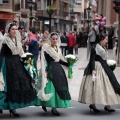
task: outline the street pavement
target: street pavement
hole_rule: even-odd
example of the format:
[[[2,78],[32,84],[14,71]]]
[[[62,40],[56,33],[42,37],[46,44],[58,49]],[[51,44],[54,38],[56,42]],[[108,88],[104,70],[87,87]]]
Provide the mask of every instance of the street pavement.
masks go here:
[[[60,120],[102,120],[100,119],[105,120],[119,120],[120,118],[120,105],[115,105],[111,107],[117,111],[114,113],[110,114],[105,112],[104,110],[104,106],[102,105],[97,105],[98,109],[99,109],[102,111],[98,114],[94,113],[94,112],[89,110],[89,105],[83,104],[78,103],[78,98],[80,86],[81,83],[84,70],[88,62],[87,57],[87,52],[86,48],[79,48],[79,54],[77,55],[78,59],[77,63],[74,65],[73,70],[73,77],[72,79],[68,79],[70,92],[72,97],[71,104],[72,104],[70,108],[59,108],[58,111],[59,111],[61,115],[60,117],[52,116],[51,112],[51,108],[47,108],[48,112],[44,112],[41,108],[42,107],[30,107],[19,109],[17,111],[20,115],[21,117],[16,119],[20,120],[24,120],[22,119],[29,120],[57,120],[55,119]],[[9,114],[8,110],[5,110],[3,115],[0,114],[0,120],[4,120],[14,119],[14,117],[10,117]],[[115,71],[114,72],[119,82],[120,82],[120,77],[119,70],[120,72],[120,67],[116,67]],[[109,50],[108,53],[108,58],[111,59],[115,59],[113,52],[113,50]],[[40,60],[38,60],[38,70],[40,65],[40,63],[39,65]],[[66,73],[67,75],[67,71],[65,68]]]

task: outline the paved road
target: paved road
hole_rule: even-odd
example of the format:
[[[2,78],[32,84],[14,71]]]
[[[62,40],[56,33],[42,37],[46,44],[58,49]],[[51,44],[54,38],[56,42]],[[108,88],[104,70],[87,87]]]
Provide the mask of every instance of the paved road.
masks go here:
[[[51,111],[50,113],[50,108],[48,108],[48,112],[45,113],[41,108],[42,107],[30,107],[17,110],[20,114],[21,117],[20,118],[16,118],[18,120],[57,120],[55,119],[60,120],[109,120],[107,119],[112,120],[119,120],[120,118],[120,105],[118,106],[114,106],[114,107],[116,110],[116,112],[111,114],[105,112],[103,109],[104,106],[98,106],[98,107],[101,111],[101,113],[97,114],[96,114],[88,109],[88,105],[79,104],[78,102],[72,101],[72,107],[70,108],[63,109],[65,108],[59,109],[59,111],[61,115],[62,116],[56,117],[57,116],[52,116]],[[15,119],[14,117],[11,117],[10,119],[8,111],[4,111],[4,114],[2,115],[0,115],[0,120],[4,120]]]
[[[116,109],[116,112],[111,114],[106,113],[103,108],[105,107],[101,105],[96,106],[101,110],[101,113],[97,114],[96,114],[89,110],[88,105],[81,104],[77,102],[79,91],[80,86],[84,69],[86,66],[88,62],[88,61],[86,58],[86,49],[84,48],[80,48],[79,51],[79,55],[76,55],[79,59],[75,66],[73,68],[73,76],[74,76],[72,80],[68,80],[69,82],[70,91],[72,98],[72,102],[71,100],[72,106],[71,108],[59,109],[58,109],[61,115],[62,116],[58,117],[52,116],[50,107],[49,109],[48,107],[48,112],[45,113],[41,108],[42,107],[29,107],[17,110],[20,113],[21,117],[16,119],[20,120],[24,120],[22,119],[29,120],[64,120],[102,120],[100,119],[105,120],[119,120],[120,118],[120,105],[111,106]],[[0,120],[7,120],[15,118],[13,117],[9,118],[9,112],[6,110],[2,116],[0,113]],[[119,82],[120,82],[120,77],[119,70],[120,72],[120,67],[117,67],[115,71],[114,72]],[[110,50],[107,52],[109,53],[108,56],[110,59],[114,59],[113,52],[114,51]],[[38,62],[38,68],[39,66],[39,60]],[[67,74],[67,71],[66,72]]]

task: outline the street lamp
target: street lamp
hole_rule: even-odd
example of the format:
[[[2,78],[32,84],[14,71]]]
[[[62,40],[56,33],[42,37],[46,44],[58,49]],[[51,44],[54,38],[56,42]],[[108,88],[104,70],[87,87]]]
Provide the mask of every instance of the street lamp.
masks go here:
[[[89,4],[89,7],[86,9],[88,13],[88,21],[87,19],[88,25],[88,31],[87,31],[89,34],[89,30],[90,24],[89,26],[90,19],[90,15],[91,9]],[[88,39],[87,44],[87,58],[88,60],[90,49],[90,41]]]
[[[49,4],[47,8],[47,12],[49,16],[49,32],[51,32],[51,17],[55,10],[54,6],[52,5],[51,4],[51,0],[49,2]]]
[[[90,19],[90,15],[91,9],[89,4],[89,7],[86,9],[88,13],[88,31],[89,33],[89,28],[90,24],[89,26]]]
[[[28,2],[28,4],[30,12],[30,16],[29,17],[30,21],[29,26],[32,26],[32,21],[33,17],[32,14],[32,10],[34,6],[34,2],[35,1],[31,0],[26,1]]]
[[[16,17],[18,17],[18,23],[20,27],[20,14],[16,14]]]

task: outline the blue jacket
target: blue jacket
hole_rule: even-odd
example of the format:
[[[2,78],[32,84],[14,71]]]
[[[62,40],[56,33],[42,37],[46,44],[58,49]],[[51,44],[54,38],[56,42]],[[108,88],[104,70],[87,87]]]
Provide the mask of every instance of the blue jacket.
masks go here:
[[[34,34],[29,37],[29,42],[28,40],[25,44],[29,46],[28,52],[32,53],[34,55],[39,55],[39,47],[37,39]]]

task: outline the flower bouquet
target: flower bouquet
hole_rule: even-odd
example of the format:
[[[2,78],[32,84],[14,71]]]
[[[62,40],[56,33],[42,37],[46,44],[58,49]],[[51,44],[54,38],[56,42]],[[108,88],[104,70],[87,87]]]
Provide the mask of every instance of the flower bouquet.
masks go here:
[[[65,58],[67,61],[69,65],[68,70],[68,78],[72,78],[73,77],[72,73],[73,73],[72,69],[73,65],[77,62],[78,58],[76,56],[69,54],[70,55],[66,55]]]
[[[25,68],[28,72],[34,81],[35,80],[36,80],[38,76],[37,77],[37,72],[34,66],[33,61],[34,61],[33,54],[29,53],[25,53],[21,56],[21,60],[23,63]]]
[[[117,64],[115,60],[107,60],[107,64],[108,64],[112,71],[114,71],[114,69],[115,69]]]

